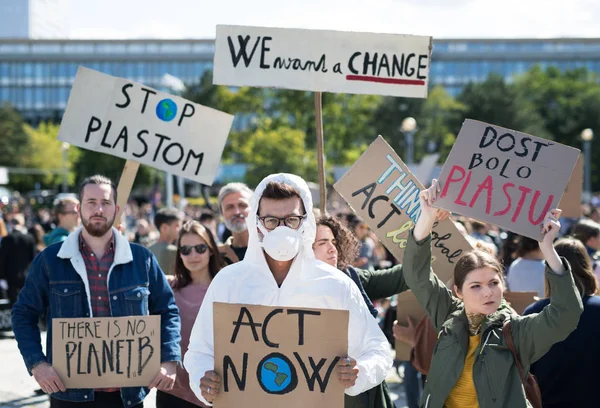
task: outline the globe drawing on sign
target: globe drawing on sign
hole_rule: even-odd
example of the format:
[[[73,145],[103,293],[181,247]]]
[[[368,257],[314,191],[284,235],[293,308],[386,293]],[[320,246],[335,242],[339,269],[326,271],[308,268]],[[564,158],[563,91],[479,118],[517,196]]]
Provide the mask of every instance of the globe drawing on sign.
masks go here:
[[[177,105],[173,100],[169,99],[164,99],[159,101],[156,107],[156,114],[158,118],[166,122],[173,120],[176,116],[177,112]]]
[[[257,376],[262,389],[268,393],[273,394],[285,394],[296,388],[297,382],[296,370],[289,359],[281,353],[272,353],[262,359],[257,368]]]

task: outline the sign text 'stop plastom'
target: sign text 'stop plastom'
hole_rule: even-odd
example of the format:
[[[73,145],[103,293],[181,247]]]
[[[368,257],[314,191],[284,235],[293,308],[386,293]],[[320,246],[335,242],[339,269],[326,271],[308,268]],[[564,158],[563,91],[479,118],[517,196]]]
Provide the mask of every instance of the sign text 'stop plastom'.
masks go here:
[[[233,120],[233,116],[142,85],[125,79],[113,77],[84,67],[79,67],[60,129],[58,139],[87,149],[135,161],[206,184],[212,184]]]
[[[214,61],[214,83],[223,85],[273,87],[320,92],[385,95],[423,98],[427,96],[431,58],[431,37],[421,36],[313,30],[218,25],[217,29],[216,46]]]

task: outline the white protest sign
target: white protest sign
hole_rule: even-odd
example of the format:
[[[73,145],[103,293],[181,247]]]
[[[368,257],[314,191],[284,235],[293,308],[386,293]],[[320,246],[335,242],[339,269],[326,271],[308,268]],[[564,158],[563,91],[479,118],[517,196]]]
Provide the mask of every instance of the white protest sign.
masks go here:
[[[217,25],[213,83],[225,85],[271,87],[321,92],[383,95],[426,98],[428,88],[432,38],[424,36],[275,28]]]
[[[180,97],[161,92],[129,80],[114,77],[83,67],[79,67],[61,124],[58,139],[91,150],[135,161],[205,184],[212,185],[233,120],[233,116],[186,100]]]

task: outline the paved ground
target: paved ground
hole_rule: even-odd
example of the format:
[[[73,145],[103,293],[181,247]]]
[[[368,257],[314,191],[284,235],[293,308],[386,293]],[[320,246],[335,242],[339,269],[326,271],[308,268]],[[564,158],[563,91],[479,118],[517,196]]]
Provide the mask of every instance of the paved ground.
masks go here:
[[[17,345],[11,333],[0,333],[0,408],[15,408],[19,407],[38,408],[49,408],[48,397],[35,395],[33,391],[38,388],[37,384],[33,378],[28,375],[17,347]],[[405,399],[403,387],[395,371],[391,371],[388,380],[390,390],[398,408],[405,408]],[[155,408],[154,399],[155,401],[154,393],[152,393],[145,399],[144,406],[147,408]]]

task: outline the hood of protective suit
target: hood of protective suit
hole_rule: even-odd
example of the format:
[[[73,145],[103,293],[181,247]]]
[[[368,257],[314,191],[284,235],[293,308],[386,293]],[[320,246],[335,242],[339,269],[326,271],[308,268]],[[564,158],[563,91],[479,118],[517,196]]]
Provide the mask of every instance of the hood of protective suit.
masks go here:
[[[255,190],[250,202],[250,207],[249,214],[246,220],[249,234],[249,239],[247,251],[244,258],[244,262],[256,263],[266,267],[266,271],[270,273],[261,244],[261,238],[258,232],[258,222],[260,222],[257,215],[260,201],[268,183],[273,182],[279,182],[294,187],[299,193],[303,202],[306,213],[306,217],[298,230],[302,236],[301,244],[298,254],[295,258],[289,273],[288,277],[300,272],[303,266],[314,263],[315,259],[312,248],[316,235],[316,221],[312,210],[313,206],[312,197],[307,184],[303,179],[293,174],[280,173],[268,176],[262,180]]]

